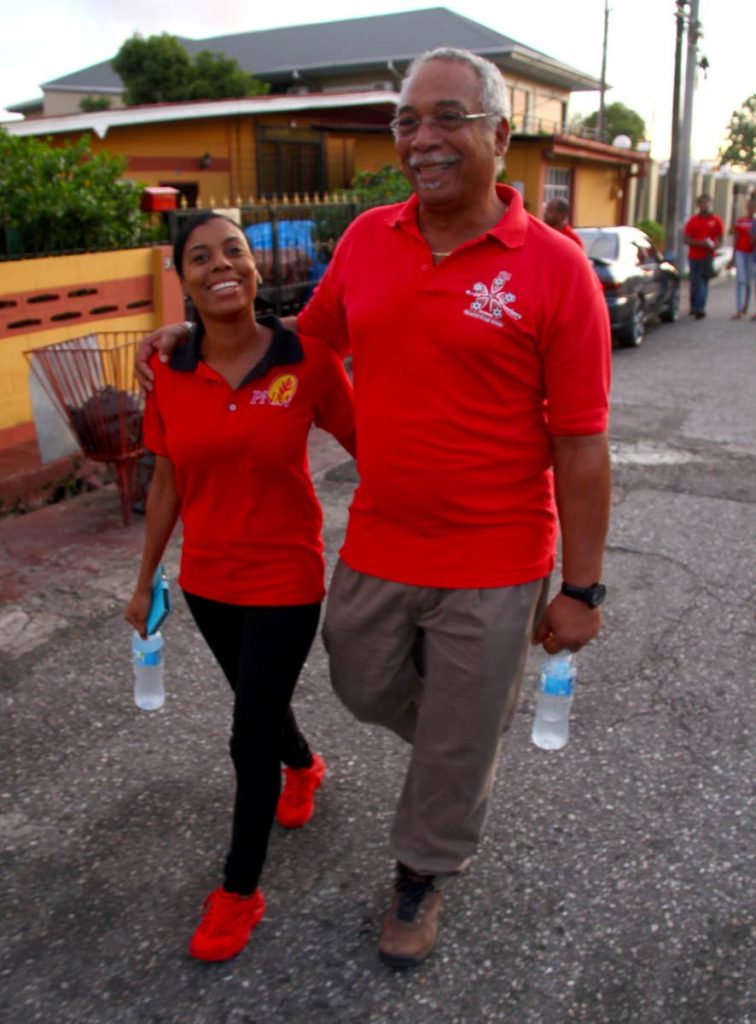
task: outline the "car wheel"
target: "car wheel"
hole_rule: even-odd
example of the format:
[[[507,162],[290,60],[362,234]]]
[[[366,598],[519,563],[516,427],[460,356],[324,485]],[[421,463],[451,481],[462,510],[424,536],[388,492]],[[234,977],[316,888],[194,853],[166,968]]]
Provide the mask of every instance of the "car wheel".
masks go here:
[[[659,314],[662,321],[670,323],[679,321],[680,312],[680,288],[678,284],[674,288],[670,296],[669,302],[666,308]]]
[[[642,299],[638,295],[632,299],[631,314],[627,324],[622,331],[617,333],[618,340],[621,347],[637,347],[641,345],[645,336],[645,311]]]

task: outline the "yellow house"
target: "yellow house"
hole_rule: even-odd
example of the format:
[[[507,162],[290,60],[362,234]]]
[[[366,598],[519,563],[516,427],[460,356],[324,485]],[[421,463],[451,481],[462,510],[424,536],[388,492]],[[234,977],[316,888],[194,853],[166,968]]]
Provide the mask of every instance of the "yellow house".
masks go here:
[[[43,85],[43,99],[16,107],[32,117],[3,126],[11,135],[44,137],[62,145],[88,134],[94,148],[126,157],[126,177],[149,186],[173,186],[182,193],[182,204],[230,207],[254,200],[296,195],[312,197],[349,189],[357,171],[377,169],[396,160],[389,126],[402,76],[414,54],[442,46],[465,48],[489,58],[501,69],[510,91],[512,135],[506,167],[507,180],[521,192],[529,210],[539,216],[547,200],[559,195],[571,203],[571,222],[577,225],[616,224],[634,220],[634,188],[645,167],[646,155],[567,134],[570,92],[599,89],[598,80],[442,7],[427,10],[183,42],[191,54],[206,48],[221,52],[272,86],[268,96],[125,107],[122,84],[108,61]],[[167,255],[144,249],[132,253],[55,258],[0,264],[0,430],[26,422],[30,415],[23,351],[84,334],[91,330],[148,330],[166,316],[180,316],[180,298]],[[89,113],[78,108],[82,97],[109,97],[111,108]]]
[[[43,136],[64,144],[88,133],[94,151],[104,150],[127,158],[126,177],[148,185],[172,186],[181,191],[185,205],[237,205],[257,199],[299,194],[315,195],[349,189],[358,170],[374,170],[395,160],[393,140],[388,127],[399,93],[383,89],[332,94],[278,95],[226,100],[153,105],[31,119],[5,126],[11,134]],[[560,195],[570,202],[575,225],[618,224],[632,219],[632,188],[645,166],[647,155],[545,129],[554,123],[512,115],[513,132],[507,159],[507,179],[521,191],[529,210],[538,216],[549,199]],[[567,103],[552,96],[549,103]]]
[[[510,90],[512,136],[507,177],[520,188],[530,210],[539,215],[546,201],[557,194],[570,200],[574,224],[618,223],[625,219],[632,177],[643,173],[645,157],[612,147],[570,142],[566,137],[571,92],[599,90],[601,83],[595,78],[500,33],[442,7],[247,33],[200,40],[180,39],[191,56],[204,49],[224,54],[271,87],[267,97],[124,108],[124,86],[108,60],[42,85],[43,98],[11,108],[34,116],[6,127],[13,134],[47,135],[62,141],[90,132],[95,147],[128,157],[127,176],[148,185],[175,185],[190,205],[287,194],[332,192],[350,187],[356,170],[371,170],[395,160],[388,125],[404,71],[415,54],[439,47],[459,47],[481,54],[499,66]],[[86,98],[106,99],[112,106],[107,110],[85,115],[78,106]]]
[[[373,169],[393,160],[393,142],[388,127],[397,94],[383,90],[337,94],[267,96],[225,100],[162,104],[32,119],[7,125],[10,134],[42,136],[63,144],[88,134],[94,151],[105,150],[128,159],[125,176],[147,185],[172,185],[181,191],[190,207],[213,196],[223,206],[241,199],[299,193],[322,193],[350,187],[356,169]]]

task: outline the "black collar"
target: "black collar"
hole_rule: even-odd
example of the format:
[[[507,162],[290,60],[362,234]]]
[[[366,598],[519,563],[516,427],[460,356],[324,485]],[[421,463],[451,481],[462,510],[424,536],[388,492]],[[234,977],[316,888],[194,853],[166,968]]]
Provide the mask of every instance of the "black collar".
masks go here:
[[[297,334],[283,326],[279,318],[271,314],[258,317],[258,323],[273,330],[273,337],[270,345],[263,357],[245,376],[236,388],[238,389],[254,379],[264,376],[271,367],[301,362],[305,356]],[[201,350],[202,333],[195,325],[189,338],[185,343],[177,345],[170,356],[169,365],[171,369],[183,372],[194,372],[202,359]]]

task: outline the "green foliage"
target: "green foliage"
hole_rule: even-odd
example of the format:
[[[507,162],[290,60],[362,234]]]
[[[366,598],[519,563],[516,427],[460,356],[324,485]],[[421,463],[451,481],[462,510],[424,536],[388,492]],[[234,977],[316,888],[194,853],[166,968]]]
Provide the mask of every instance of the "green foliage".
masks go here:
[[[193,64],[192,78],[188,86],[188,99],[219,99],[223,98],[267,94],[270,90],[270,85],[257,80],[247,72],[241,69],[236,61],[214,52],[203,50],[196,54]]]
[[[316,250],[320,259],[327,261],[337,241],[346,230],[358,211],[354,208],[357,204],[345,203],[343,204],[330,204],[311,208],[311,216],[314,221],[313,238],[316,244]]]
[[[110,108],[112,103],[111,98],[101,95],[99,96],[86,96],[81,99],[79,103],[79,108],[84,112],[93,112],[106,110]]]
[[[387,164],[376,171],[361,171],[356,174],[352,186],[358,203],[363,206],[368,207],[405,201],[411,194],[411,187],[407,179],[397,166]]]
[[[637,147],[638,143],[646,138],[646,126],[642,117],[635,111],[620,102],[610,103],[605,107],[604,128],[604,141],[610,143],[617,135],[626,135],[631,139],[632,147]],[[594,132],[597,130],[598,118],[598,110],[583,119],[582,126]]]
[[[126,89],[124,99],[127,105],[175,101],[186,98],[183,92],[191,76],[191,61],[189,55],[177,38],[165,33],[145,39],[136,34],[124,43],[111,63],[113,68],[122,80]]]
[[[180,41],[166,32],[146,39],[136,34],[124,43],[111,63],[125,86],[125,103],[129,105],[200,99],[215,99],[265,94],[270,88],[239,67],[237,61],[207,50],[199,52],[193,60]]]
[[[658,222],[654,220],[641,220],[636,225],[638,229],[644,232],[658,249],[663,250],[664,240],[665,236],[663,226]]]
[[[727,145],[720,150],[719,157],[721,165],[729,164],[738,169],[749,171],[756,171],[756,93],[745,100],[740,110],[733,111],[726,132]]]
[[[117,248],[138,244],[149,237],[148,221],[139,209],[140,187],[120,179],[126,164],[125,159],[105,153],[93,155],[88,136],[60,148],[38,138],[12,136],[0,128],[0,253],[12,242],[14,254],[34,254],[91,249]]]

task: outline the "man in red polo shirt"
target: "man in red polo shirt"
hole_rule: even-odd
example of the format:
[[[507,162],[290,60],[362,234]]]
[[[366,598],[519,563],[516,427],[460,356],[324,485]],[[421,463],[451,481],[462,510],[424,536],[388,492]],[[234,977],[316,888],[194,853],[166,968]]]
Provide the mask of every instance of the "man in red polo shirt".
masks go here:
[[[391,831],[391,850],[398,864],[394,892],[379,938],[380,957],[393,967],[412,967],[426,958],[436,944],[443,881],[465,869],[483,832],[502,736],[513,718],[531,639],[551,652],[581,649],[600,629],[602,559],[609,512],[610,478],[607,429],[611,342],[607,311],[597,278],[577,246],[526,212],[516,190],[496,183],[510,136],[505,82],[495,65],[467,51],[444,49],[420,56],[409,68],[393,125],[399,158],[415,192],[407,203],[368,210],[348,227],[308,307],[297,317],[300,331],[326,339],[342,354],[352,352],[359,477],[341,556],[330,586],[324,633],[335,691],[359,719],[384,725],[411,744],[409,764]],[[547,601],[559,526],[562,537],[563,588]]]
[[[359,719],[382,724],[412,744],[409,766],[391,832],[391,850],[398,863],[395,892],[379,938],[379,956],[396,967],[414,966],[426,957],[436,943],[442,880],[464,869],[483,831],[502,734],[513,718],[531,636],[550,652],[579,649],[597,634],[600,623],[602,557],[608,518],[610,478],[606,437],[611,333],[598,279],[575,244],[525,212],[518,191],[495,183],[510,138],[505,82],[494,65],[466,51],[440,50],[418,57],[404,82],[394,123],[398,156],[416,194],[407,203],[369,210],[348,227],[310,304],[298,317],[298,327],[353,355],[359,483],[353,500],[344,545],[330,588],[324,631],[335,691]],[[557,507],[562,536],[564,590],[546,602],[557,537]]]
[[[709,195],[703,194],[695,200],[699,211],[687,221],[684,227],[684,241],[688,246],[688,253],[690,284],[690,314],[698,320],[706,316],[705,310],[708,294],[708,282],[713,273],[713,256],[716,249],[721,244],[724,233],[724,225],[722,219],[712,211],[712,201]]]
[[[544,220],[546,224],[568,237],[583,249],[584,245],[582,240],[579,235],[575,232],[568,222],[569,212],[569,205],[567,201],[560,197],[556,197],[549,200],[544,209]]]

